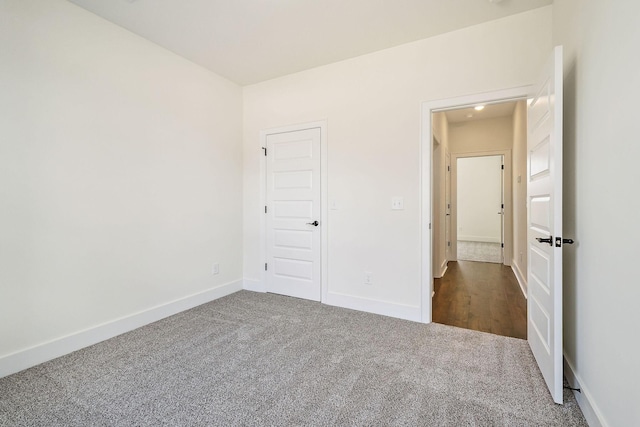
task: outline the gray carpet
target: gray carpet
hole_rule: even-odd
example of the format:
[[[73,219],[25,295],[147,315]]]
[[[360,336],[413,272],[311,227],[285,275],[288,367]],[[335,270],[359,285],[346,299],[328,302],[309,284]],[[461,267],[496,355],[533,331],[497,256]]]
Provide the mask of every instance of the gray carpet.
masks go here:
[[[503,263],[501,243],[490,243],[484,242],[462,241],[458,240],[457,243],[457,260],[463,260],[480,262],[499,263]]]
[[[0,380],[0,426],[47,426],[246,425],[483,426],[587,426],[571,393],[565,393],[565,406],[553,404],[525,341],[436,324],[427,325],[333,307],[287,297],[242,291]]]

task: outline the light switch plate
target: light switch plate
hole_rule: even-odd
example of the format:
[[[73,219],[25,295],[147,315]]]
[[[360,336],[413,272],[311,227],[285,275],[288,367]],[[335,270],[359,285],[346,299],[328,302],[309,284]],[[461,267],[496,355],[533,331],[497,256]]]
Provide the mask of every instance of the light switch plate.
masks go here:
[[[403,197],[393,197],[392,200],[392,210],[403,210],[404,208],[404,204]]]

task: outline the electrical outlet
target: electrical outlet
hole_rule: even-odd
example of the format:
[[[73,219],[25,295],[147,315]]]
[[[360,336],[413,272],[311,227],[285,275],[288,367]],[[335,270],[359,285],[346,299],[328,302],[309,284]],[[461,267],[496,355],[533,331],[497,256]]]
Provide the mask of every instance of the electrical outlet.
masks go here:
[[[364,284],[367,285],[371,285],[373,284],[372,277],[372,272],[364,272]]]
[[[403,210],[404,208],[404,202],[403,197],[393,197],[392,200],[392,204],[391,206],[392,210]]]
[[[211,273],[212,275],[216,275],[219,274],[219,265],[218,263],[214,263],[212,267]]]

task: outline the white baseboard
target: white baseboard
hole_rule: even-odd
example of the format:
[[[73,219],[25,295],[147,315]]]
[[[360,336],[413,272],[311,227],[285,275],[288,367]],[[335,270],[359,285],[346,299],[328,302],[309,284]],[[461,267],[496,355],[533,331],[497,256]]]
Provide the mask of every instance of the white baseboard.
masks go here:
[[[564,365],[564,374],[571,388],[579,388],[581,392],[574,391],[573,393],[580,408],[587,422],[590,427],[608,427],[601,412],[594,402],[593,397],[586,387],[584,382],[576,372],[572,364],[567,360],[566,355],[563,359]]]
[[[440,264],[439,270],[434,277],[435,278],[442,278],[445,274],[448,268],[448,261],[446,260],[445,259],[441,265]]]
[[[518,282],[525,299],[527,298],[527,283],[526,276],[524,276],[515,260],[512,260],[511,267]]]
[[[382,315],[408,320],[417,321],[421,321],[421,315],[419,307],[408,306],[381,301],[337,293],[329,292],[321,302],[324,304]],[[245,290],[264,293],[267,292],[266,288],[263,282],[259,280],[245,278],[243,282],[243,289]]]
[[[351,309],[403,319],[419,322],[421,321],[420,307],[410,306],[359,297],[330,292],[327,295],[327,300],[321,302],[328,305]]]
[[[243,289],[246,290],[257,292],[266,293],[266,287],[262,281],[253,279],[246,279],[246,277],[243,281]]]
[[[59,338],[4,356],[0,357],[0,378],[23,370],[92,345],[178,313],[236,292],[242,290],[242,280],[238,280],[211,289],[141,311],[112,321]]]

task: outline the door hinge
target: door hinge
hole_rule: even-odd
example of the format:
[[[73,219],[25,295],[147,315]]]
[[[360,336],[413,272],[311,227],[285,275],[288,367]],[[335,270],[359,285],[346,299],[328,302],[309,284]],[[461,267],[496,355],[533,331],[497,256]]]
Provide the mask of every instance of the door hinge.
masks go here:
[[[504,243],[501,243],[501,248],[504,248]]]
[[[262,147],[262,148],[264,151],[264,155],[267,156],[267,148],[266,147]]]
[[[447,171],[450,171],[450,166],[447,166]]]
[[[501,204],[501,208],[504,209],[504,204]]]
[[[264,211],[266,214],[268,210],[266,205],[265,206]]]
[[[501,170],[504,170],[504,165],[501,165]]]
[[[265,263],[265,267],[264,265],[265,270],[266,272],[268,268],[267,267],[267,263]]]
[[[429,230],[431,230],[431,223],[429,223]]]
[[[449,242],[451,241],[447,242],[447,246],[450,247],[451,246],[451,242]]]

